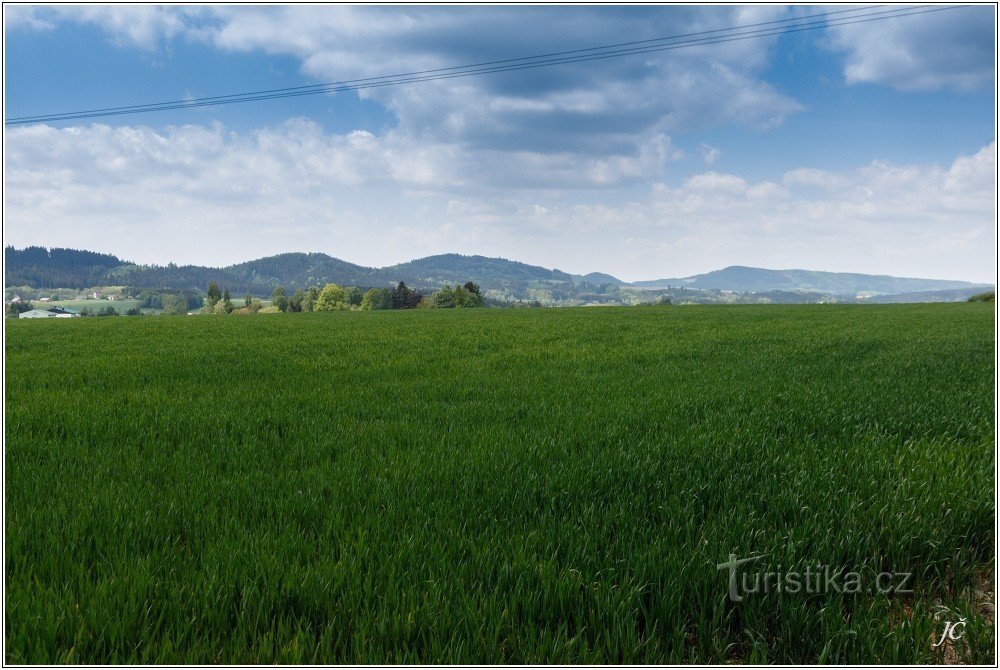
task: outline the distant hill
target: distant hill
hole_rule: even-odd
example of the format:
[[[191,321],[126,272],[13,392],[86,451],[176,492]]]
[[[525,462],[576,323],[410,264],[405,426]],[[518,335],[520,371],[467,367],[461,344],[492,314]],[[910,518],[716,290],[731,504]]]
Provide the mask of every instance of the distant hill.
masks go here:
[[[578,275],[501,258],[447,254],[431,256],[383,268],[361,266],[321,253],[285,253],[223,267],[138,265],[109,254],[58,248],[29,247],[21,250],[5,248],[5,279],[7,287],[24,286],[35,288],[83,288],[108,285],[148,289],[204,291],[211,281],[235,295],[267,296],[280,285],[288,291],[329,283],[370,288],[403,282],[426,293],[447,284],[476,282],[496,300],[538,302],[545,304],[631,304],[649,302],[668,294],[681,301],[766,302],[817,302],[821,301],[914,302],[961,299],[991,287],[967,282],[800,270],[773,270],[736,266],[690,277],[627,283],[601,272]]]
[[[446,283],[473,281],[487,288],[505,288],[532,282],[573,283],[572,276],[563,272],[500,258],[451,254],[431,256],[384,268],[365,267],[321,253],[286,253],[219,268],[189,265],[140,265],[121,260],[114,256],[83,251],[35,247],[19,250],[9,247],[5,251],[7,285],[14,286],[82,288],[105,284],[161,289],[188,289],[203,290],[213,280],[236,296],[247,292],[257,295],[269,295],[277,285],[290,290],[329,283],[373,287],[403,282],[418,288],[435,289]]]
[[[11,246],[4,249],[5,281],[7,285],[46,286],[50,287],[83,288],[107,283],[106,278],[110,270],[128,263],[112,255],[93,252],[62,248],[47,249],[43,247],[33,246],[18,250]]]
[[[365,267],[320,253],[286,253],[229,266],[225,269],[236,277],[249,284],[275,287],[279,285],[292,289],[332,283],[344,285],[380,285],[386,282],[378,269]]]
[[[380,271],[391,281],[404,281],[420,286],[439,286],[443,283],[450,283],[472,281],[487,285],[499,282],[540,281],[573,282],[572,276],[558,270],[552,270],[505,259],[480,256],[467,256],[456,254],[443,254],[423,258],[405,263],[384,268]]]
[[[597,272],[592,272],[585,275],[570,275],[575,283],[587,283],[597,285],[609,284],[616,285],[626,285],[628,283],[608,274]]]
[[[993,290],[993,285],[975,285],[968,288],[928,291],[910,292],[897,294],[873,296],[864,300],[864,302],[877,303],[913,303],[936,302],[963,302],[973,295],[986,291]]]
[[[677,287],[725,290],[739,292],[797,291],[846,296],[904,293],[966,288],[974,286],[971,282],[958,281],[894,277],[885,275],[874,275],[803,270],[773,270],[740,266],[731,266],[726,268],[690,277],[633,282],[634,286],[648,288],[673,286]]]

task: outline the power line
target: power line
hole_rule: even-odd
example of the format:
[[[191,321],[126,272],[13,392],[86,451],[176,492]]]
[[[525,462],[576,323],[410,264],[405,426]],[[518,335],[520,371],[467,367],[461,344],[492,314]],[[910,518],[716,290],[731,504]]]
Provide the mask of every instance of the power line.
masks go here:
[[[697,36],[775,24],[792,22],[847,13],[854,13],[879,8],[884,5],[869,6],[802,16],[732,27],[609,45],[492,61],[488,61],[459,66],[454,66],[365,78],[266,90],[136,105],[130,105],[24,117],[16,117],[10,121],[52,117],[73,114],[86,114],[99,112],[141,109],[166,105],[187,104],[285,92],[327,88],[404,77],[419,76],[489,66],[589,52],[594,52]]]
[[[855,24],[961,8],[968,5],[934,6],[912,6],[872,12],[882,6],[878,5],[685,34],[595,47],[406,73],[287,88],[173,101],[12,118],[6,121],[6,125],[15,125],[69,120],[202,107],[367,89],[545,67],[562,64],[575,63],[760,38],[827,27]],[[761,26],[771,27],[742,32],[733,32]]]
[[[918,6],[876,12],[815,23],[800,23],[796,25],[692,40],[673,44],[631,48],[498,66],[469,70],[477,65],[460,66],[404,74],[376,77],[285,89],[158,103],[17,118],[8,120],[8,125],[101,117],[152,111],[193,108],[208,106],[374,88],[533,68],[684,48],[779,35],[785,33],[927,13],[957,8],[961,6],[934,7]],[[639,44],[717,32],[738,30],[749,26],[731,28],[624,44]],[[619,45],[558,53],[574,53],[614,48]],[[494,62],[506,63],[546,57],[535,56]],[[798,18],[752,25],[763,25],[802,19]],[[444,74],[444,70],[462,70]],[[424,74],[435,72],[443,74]]]

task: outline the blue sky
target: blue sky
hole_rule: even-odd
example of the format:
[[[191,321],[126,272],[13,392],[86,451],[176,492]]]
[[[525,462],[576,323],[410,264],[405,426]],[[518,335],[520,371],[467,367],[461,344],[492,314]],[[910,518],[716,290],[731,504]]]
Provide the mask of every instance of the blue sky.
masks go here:
[[[995,200],[994,7],[983,6],[691,49],[369,91],[7,128],[5,243],[101,249],[139,262],[224,264],[285,251],[320,251],[363,264],[382,265],[443,251],[498,255],[575,272],[604,271],[629,279],[684,275],[736,264],[994,280]],[[78,7],[40,8],[5,7],[6,113],[15,116],[275,88],[475,62],[747,24],[830,10],[816,7]]]

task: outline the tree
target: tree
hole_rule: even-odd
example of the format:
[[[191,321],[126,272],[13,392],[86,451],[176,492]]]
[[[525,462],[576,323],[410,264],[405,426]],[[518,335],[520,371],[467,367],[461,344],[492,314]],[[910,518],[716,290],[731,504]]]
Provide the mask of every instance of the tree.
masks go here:
[[[284,312],[288,310],[288,300],[284,287],[278,286],[273,292],[271,297],[272,305],[277,307],[279,311]]]
[[[464,308],[473,307],[481,307],[483,304],[483,298],[479,291],[479,287],[469,281],[465,286],[456,284],[454,288],[447,284],[433,294],[430,301],[430,306],[437,308],[445,308],[460,307]]]
[[[33,309],[32,303],[28,302],[17,301],[6,304],[6,314],[10,316],[15,316]]]
[[[464,286],[455,288],[455,302],[457,307],[462,307],[466,308],[473,307],[483,307],[483,298],[479,290],[479,287],[471,282],[467,282]]]
[[[163,293],[161,297],[162,310],[162,314],[167,315],[171,315],[186,314],[187,308],[187,303],[185,298],[179,295]],[[215,303],[221,308],[221,303]]]
[[[455,291],[453,291],[449,285],[446,285],[431,295],[431,303],[434,308],[452,308],[456,306],[455,297]]]
[[[234,309],[229,290],[225,289],[223,296],[223,308],[226,314],[232,313]]]
[[[346,296],[343,288],[333,283],[324,286],[320,292],[314,306],[314,311],[332,311],[347,309]]]
[[[387,310],[392,308],[392,290],[385,288],[373,288],[366,292],[363,296],[360,306],[362,310]]]
[[[966,302],[995,302],[995,291],[986,291],[988,292],[979,293],[969,297]]]
[[[319,294],[319,289],[314,286],[308,288],[305,292],[305,296],[302,302],[301,309],[304,312],[309,312],[314,311],[314,306]]]
[[[252,298],[250,294],[247,292],[244,296],[244,307],[248,308],[251,306]]]
[[[404,282],[400,281],[397,286],[393,291],[392,296],[392,309],[408,309],[415,308],[419,303],[422,296],[406,286]]]
[[[303,312],[303,303],[306,297],[306,293],[301,289],[297,289],[290,298],[289,303],[289,311],[294,312]]]
[[[357,286],[350,286],[345,288],[345,300],[348,305],[355,307],[360,306],[363,299],[363,292]]]
[[[221,290],[216,282],[213,281],[208,284],[206,301],[207,299],[207,306],[209,311],[213,311],[216,304],[222,297]]]

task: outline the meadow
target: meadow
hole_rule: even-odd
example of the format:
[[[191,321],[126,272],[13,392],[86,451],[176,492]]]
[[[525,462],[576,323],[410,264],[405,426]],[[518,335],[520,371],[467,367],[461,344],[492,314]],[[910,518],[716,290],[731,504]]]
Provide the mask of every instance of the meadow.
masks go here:
[[[7,321],[6,352],[6,659],[10,663],[613,663],[726,662],[925,663],[951,656],[981,663],[994,662],[992,616],[994,533],[994,315],[989,304],[831,306],[827,305],[441,310],[312,313],[239,318],[208,316]],[[766,592],[731,601],[722,564],[731,555],[761,557],[745,571],[802,570],[817,563],[863,574],[912,572],[907,593]],[[934,647],[945,620],[966,619],[962,640]]]

